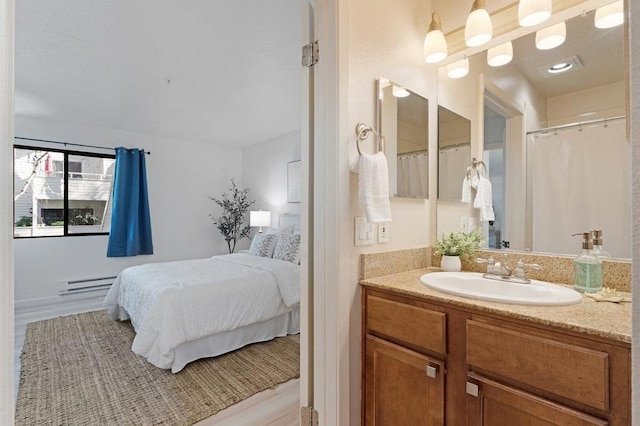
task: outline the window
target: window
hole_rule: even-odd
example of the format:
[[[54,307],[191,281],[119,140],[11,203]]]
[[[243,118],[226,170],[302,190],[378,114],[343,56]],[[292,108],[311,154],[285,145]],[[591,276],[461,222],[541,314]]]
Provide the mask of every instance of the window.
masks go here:
[[[115,165],[115,156],[14,145],[14,234],[15,238],[108,234],[110,226],[112,177]]]

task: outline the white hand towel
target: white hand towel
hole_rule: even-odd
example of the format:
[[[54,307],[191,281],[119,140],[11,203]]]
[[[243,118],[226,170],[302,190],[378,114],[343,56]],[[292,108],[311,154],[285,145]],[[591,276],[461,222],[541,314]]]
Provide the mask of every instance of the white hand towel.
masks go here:
[[[383,152],[379,152],[373,155],[364,153],[360,154],[359,163],[359,196],[360,202],[364,207],[368,223],[382,223],[391,222],[389,191],[388,168],[386,159]]]
[[[475,208],[480,210],[480,221],[490,221],[495,220],[495,216],[493,208],[492,193],[492,185],[489,179],[479,175],[476,196],[473,205]]]
[[[462,184],[462,189],[461,202],[467,202],[465,203],[471,202],[471,182],[468,176],[465,176],[465,177]]]

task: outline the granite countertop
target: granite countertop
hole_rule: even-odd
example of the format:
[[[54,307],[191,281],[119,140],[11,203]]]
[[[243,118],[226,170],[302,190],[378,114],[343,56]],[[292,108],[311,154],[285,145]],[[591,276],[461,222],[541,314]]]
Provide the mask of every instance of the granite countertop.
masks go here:
[[[531,306],[499,303],[479,300],[452,295],[430,288],[422,284],[419,279],[425,273],[440,271],[440,268],[425,268],[362,280],[361,285],[368,287],[391,291],[400,294],[417,297],[429,301],[440,302],[519,319],[602,337],[625,343],[631,343],[632,315],[631,303],[596,302],[591,298],[583,296],[583,303],[565,306]]]

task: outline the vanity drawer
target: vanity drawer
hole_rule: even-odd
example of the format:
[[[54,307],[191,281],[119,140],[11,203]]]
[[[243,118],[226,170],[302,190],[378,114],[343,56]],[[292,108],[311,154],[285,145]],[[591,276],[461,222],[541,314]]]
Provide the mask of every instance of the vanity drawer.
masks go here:
[[[394,340],[428,350],[435,353],[445,355],[446,351],[446,314],[425,308],[395,301],[372,295],[367,295],[366,320],[367,332],[378,333]]]
[[[467,363],[488,372],[532,386],[541,390],[603,410],[609,410],[609,355],[606,353],[533,335],[526,332],[517,331],[472,320],[467,320]]]

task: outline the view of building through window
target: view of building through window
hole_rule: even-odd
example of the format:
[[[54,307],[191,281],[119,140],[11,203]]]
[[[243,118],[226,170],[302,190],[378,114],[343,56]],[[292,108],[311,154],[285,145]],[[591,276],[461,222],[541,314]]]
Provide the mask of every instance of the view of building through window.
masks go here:
[[[14,149],[14,236],[18,238],[29,237],[55,236],[108,233],[110,225],[112,180],[115,163],[114,156],[89,153],[81,153],[17,146]]]

